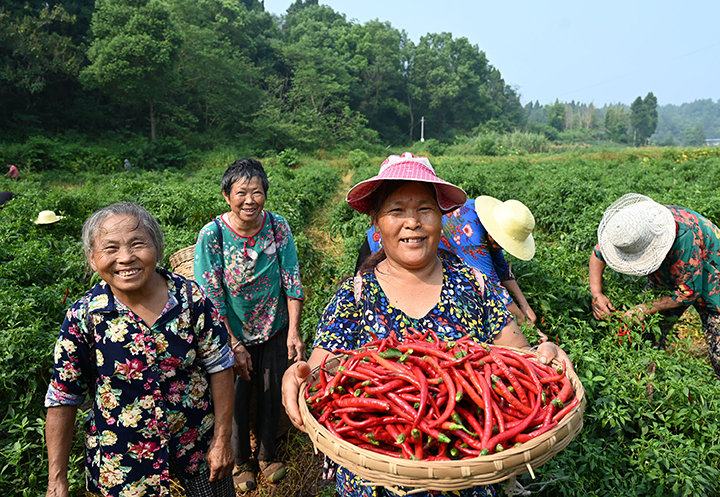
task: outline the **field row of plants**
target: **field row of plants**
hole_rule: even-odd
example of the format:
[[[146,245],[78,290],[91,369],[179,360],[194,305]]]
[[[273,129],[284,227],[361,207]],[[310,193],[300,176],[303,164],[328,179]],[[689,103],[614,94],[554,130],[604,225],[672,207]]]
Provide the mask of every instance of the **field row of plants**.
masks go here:
[[[669,495],[720,495],[720,387],[698,342],[698,326],[675,336],[666,352],[643,343],[637,328],[619,343],[619,323],[601,323],[592,318],[586,266],[595,241],[597,225],[605,208],[620,195],[631,191],[649,195],[657,201],[689,207],[720,223],[720,150],[664,148],[630,152],[604,149],[555,155],[539,154],[513,157],[431,156],[440,176],[464,187],[470,196],[485,194],[524,201],[536,216],[537,255],[528,263],[511,259],[518,282],[541,321],[540,328],[567,350],[586,389],[588,401],[582,433],[568,448],[536,471],[536,480],[525,474],[518,481],[534,494],[546,496]],[[81,224],[93,210],[118,200],[135,200],[149,209],[166,229],[166,256],[194,242],[200,227],[226,208],[219,190],[220,176],[232,158],[215,153],[182,169],[160,172],[137,171],[105,173],[83,172],[61,176],[48,171],[26,174],[19,183],[0,177],[0,190],[13,189],[19,196],[0,211],[0,405],[4,406],[0,419],[0,490],[32,496],[44,493],[47,470],[42,437],[44,410],[42,403],[50,371],[52,345],[67,306],[90,286],[90,275],[84,266],[79,237]],[[326,158],[299,156],[292,151],[264,160],[270,179],[268,209],[287,217],[295,234],[307,296],[301,329],[309,345],[320,314],[342,278],[352,273],[356,256],[369,221],[340,200],[349,185],[375,174],[385,156],[355,150],[346,157]],[[605,291],[618,307],[635,305],[652,296],[643,294],[644,281],[606,271]],[[37,226],[31,221],[44,208],[67,217],[55,225]],[[74,484],[82,485],[77,456],[73,462]],[[656,321],[649,321],[649,330],[660,333]]]

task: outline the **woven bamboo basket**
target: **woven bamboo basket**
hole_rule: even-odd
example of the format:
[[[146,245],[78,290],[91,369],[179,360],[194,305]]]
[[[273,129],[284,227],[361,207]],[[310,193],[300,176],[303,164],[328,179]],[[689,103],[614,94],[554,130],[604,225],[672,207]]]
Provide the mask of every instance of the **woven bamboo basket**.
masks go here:
[[[194,279],[194,257],[195,245],[191,245],[176,252],[169,257],[170,266],[173,272],[189,279]]]
[[[533,469],[539,467],[565,448],[581,431],[586,400],[583,386],[575,374],[568,371],[575,393],[580,398],[577,406],[565,416],[555,428],[520,446],[498,453],[471,459],[448,461],[415,461],[387,456],[360,448],[333,435],[310,414],[303,396],[305,386],[301,387],[299,395],[299,405],[305,429],[312,441],[316,452],[320,451],[332,460],[376,486],[393,487],[409,487],[415,489],[447,491],[460,490],[476,486],[497,483],[529,471],[534,476]],[[319,381],[319,368],[315,368],[306,381],[314,385]],[[334,372],[340,361],[338,357],[327,361],[326,368]],[[407,493],[398,489],[397,494]],[[518,352],[526,352],[510,348]]]

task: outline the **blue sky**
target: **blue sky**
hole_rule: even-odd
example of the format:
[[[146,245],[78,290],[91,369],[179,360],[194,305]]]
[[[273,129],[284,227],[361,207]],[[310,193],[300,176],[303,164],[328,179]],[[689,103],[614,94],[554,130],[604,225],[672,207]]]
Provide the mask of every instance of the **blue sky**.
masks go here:
[[[598,106],[613,103],[631,104],[634,99],[653,91],[660,105],[688,103],[700,99],[720,100],[720,2],[705,0],[659,0],[551,1],[511,0],[486,2],[467,0],[460,1],[398,0],[319,0],[359,24],[372,19],[387,21],[396,29],[404,30],[415,43],[426,33],[451,32],[454,38],[464,37],[484,51],[490,63],[500,70],[506,82],[518,89],[523,103],[537,100],[542,104],[573,100]],[[265,0],[265,10],[280,15],[284,13],[293,0]]]

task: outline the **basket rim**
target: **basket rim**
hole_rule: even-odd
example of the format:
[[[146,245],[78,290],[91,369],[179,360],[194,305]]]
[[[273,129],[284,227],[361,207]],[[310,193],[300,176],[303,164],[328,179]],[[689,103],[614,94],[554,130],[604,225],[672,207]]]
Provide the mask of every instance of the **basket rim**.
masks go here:
[[[567,371],[579,400],[577,405],[552,429],[521,445],[501,452],[475,458],[446,461],[416,461],[388,456],[363,449],[337,437],[319,423],[310,413],[304,398],[304,392],[308,381],[317,382],[319,367],[315,367],[300,387],[298,400],[305,430],[310,436],[316,452],[322,452],[335,462],[374,484],[387,486],[388,483],[405,487],[420,487],[433,490],[457,490],[477,485],[486,485],[499,482],[537,467],[548,461],[572,442],[582,428],[586,399],[584,387],[573,370]],[[325,367],[331,369],[339,364],[341,357],[335,356],[326,361]],[[355,455],[364,463],[358,464],[338,454],[344,452]],[[372,462],[380,463],[371,466],[383,465],[390,469],[394,469],[393,474],[370,467]],[[458,477],[440,478],[431,476],[437,472],[446,473],[457,473]],[[492,345],[522,353],[535,353],[511,347]],[[429,478],[413,476],[406,473],[411,470],[415,473],[425,472]],[[519,459],[519,463],[512,466],[506,466],[505,462]],[[557,360],[553,360],[552,365],[562,366]],[[495,470],[488,472],[488,467]]]

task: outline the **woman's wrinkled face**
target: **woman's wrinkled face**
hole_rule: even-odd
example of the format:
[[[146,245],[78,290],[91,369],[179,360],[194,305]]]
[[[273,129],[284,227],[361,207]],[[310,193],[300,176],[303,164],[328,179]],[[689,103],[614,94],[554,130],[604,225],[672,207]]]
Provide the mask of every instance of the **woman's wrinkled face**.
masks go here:
[[[376,229],[380,232],[383,241],[383,245],[389,262],[398,264],[407,269],[419,269],[430,263],[436,257],[442,230],[442,213],[433,194],[433,187],[422,182],[411,182],[401,187],[390,195],[382,205],[375,218]]]
[[[251,179],[242,179],[234,183],[231,190],[230,195],[223,192],[225,199],[229,206],[231,211],[240,223],[244,225],[255,226],[256,225],[264,207],[266,197],[262,182],[260,178],[256,177]]]
[[[142,292],[146,284],[150,282],[155,272],[157,261],[157,250],[148,231],[135,217],[128,215],[111,215],[106,218],[100,227],[89,256],[91,266],[110,287],[116,295],[130,295],[136,292]]]

